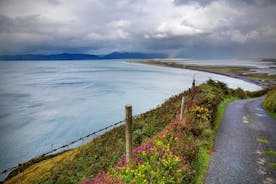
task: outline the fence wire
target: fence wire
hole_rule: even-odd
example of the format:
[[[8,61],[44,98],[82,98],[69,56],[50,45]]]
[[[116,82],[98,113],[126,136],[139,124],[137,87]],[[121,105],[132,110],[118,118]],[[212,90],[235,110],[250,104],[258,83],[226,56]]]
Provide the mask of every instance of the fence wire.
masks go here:
[[[40,158],[47,156],[52,153],[54,153],[58,151],[66,148],[78,142],[83,141],[83,140],[92,136],[96,137],[96,133],[97,134],[101,132],[106,131],[109,129],[121,124],[125,123],[125,120],[121,120],[121,121],[115,123],[103,128],[93,132],[89,134],[72,141],[70,143],[62,145],[62,146],[55,148],[54,148],[47,152],[35,157],[28,161],[24,162],[12,167],[1,170],[0,175],[6,174],[9,173],[15,169],[19,167],[21,167],[25,165],[29,162],[33,160],[34,161]],[[144,114],[153,110],[155,108],[153,108],[145,112],[138,114],[132,116],[133,120],[134,119],[138,118]]]
[[[100,133],[109,129],[117,126],[124,123],[125,121],[126,120],[122,120],[118,122],[110,125],[108,126],[93,132],[89,134],[74,140],[67,144],[65,144],[56,148],[54,148],[47,152],[35,157],[32,159],[26,162],[20,163],[18,165],[8,168],[1,170],[0,175],[6,174],[10,172],[18,167],[23,166],[29,162],[29,161],[38,159],[46,156],[52,153],[54,153],[65,148],[69,147],[69,146],[81,141],[92,136],[96,137],[96,134]]]

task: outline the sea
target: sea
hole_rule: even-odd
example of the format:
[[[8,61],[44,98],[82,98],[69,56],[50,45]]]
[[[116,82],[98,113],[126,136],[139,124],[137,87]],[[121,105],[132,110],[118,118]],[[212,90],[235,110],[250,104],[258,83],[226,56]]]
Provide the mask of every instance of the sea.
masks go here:
[[[125,60],[77,60],[75,61],[0,61],[0,170],[11,167],[69,142],[83,136],[124,119],[124,107],[127,103],[132,105],[134,115],[144,112],[153,108],[160,104],[173,95],[175,95],[191,87],[193,76],[198,84],[202,83],[209,79],[219,80],[226,83],[230,87],[235,88],[239,87],[250,91],[262,89],[254,84],[220,75],[203,72],[130,63]]]

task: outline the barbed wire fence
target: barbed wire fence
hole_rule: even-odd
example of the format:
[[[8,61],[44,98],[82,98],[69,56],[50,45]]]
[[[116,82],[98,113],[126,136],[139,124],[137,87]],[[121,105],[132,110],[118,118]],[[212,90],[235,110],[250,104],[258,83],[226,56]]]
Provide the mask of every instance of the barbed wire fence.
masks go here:
[[[125,120],[122,120],[105,127],[86,135],[74,140],[69,143],[63,145],[56,148],[53,148],[53,144],[52,143],[51,148],[49,151],[34,157],[30,160],[20,163],[15,166],[4,169],[0,171],[0,175],[6,175],[13,171],[14,170],[19,167],[23,167],[28,164],[33,163],[42,158],[50,155],[51,154],[56,153],[59,151],[65,151],[70,149],[69,146],[81,142],[81,143],[79,146],[83,144],[85,139],[87,139],[93,136],[93,137],[90,141],[94,139],[101,133],[106,133],[107,131],[117,127],[117,126],[125,124]],[[145,113],[144,111],[143,113],[142,113],[135,115],[132,116],[133,119],[140,117],[141,115]],[[153,108],[148,111],[155,109]],[[67,148],[69,149],[66,149]]]
[[[28,164],[30,162],[34,162],[41,158],[46,157],[44,156],[49,156],[49,155],[57,152],[58,151],[65,151],[67,147],[68,148],[71,149],[68,147],[79,142],[80,142],[84,143],[82,142],[86,139],[93,136],[93,138],[92,140],[96,138],[97,134],[104,133],[116,127],[125,123],[125,120],[120,120],[122,121],[119,121],[103,128],[86,135],[74,140],[69,143],[63,145],[56,148],[53,148],[53,147],[51,144],[51,150],[49,150],[49,151],[37,156],[30,160],[22,163],[19,163],[18,165],[11,167],[5,169],[0,171],[0,175],[4,175],[9,173],[15,169],[19,167],[21,167]],[[136,117],[135,115],[134,117]]]
[[[78,146],[80,150],[80,146],[83,145],[85,139],[92,137],[92,139],[86,141],[91,141],[98,137],[96,136],[102,135],[102,134],[112,130],[117,127],[121,125],[125,125],[126,123],[126,119],[119,121],[103,128],[81,137],[61,146],[54,148],[52,143],[51,145],[51,149],[49,151],[32,158],[32,159],[25,162],[20,163],[15,166],[11,167],[5,169],[0,171],[0,176],[2,176],[6,175],[3,179],[11,173],[16,169],[19,169],[18,174],[22,173],[21,174],[21,179],[20,177],[21,183],[22,183],[24,175],[25,166],[29,167],[28,166],[34,163],[41,161],[41,159],[46,158],[49,156],[60,153],[63,151],[67,151],[73,148],[78,148]],[[158,105],[157,106],[152,108],[145,112],[139,113],[141,114],[131,115],[132,119],[134,119],[138,118],[142,116],[148,112],[152,111],[157,108],[161,106]],[[72,147],[70,148],[71,144],[72,145],[78,143],[82,143],[77,146]],[[173,115],[176,116],[177,112],[176,110]],[[1,177],[0,179],[0,183],[3,182]],[[22,168],[21,172],[20,168]]]

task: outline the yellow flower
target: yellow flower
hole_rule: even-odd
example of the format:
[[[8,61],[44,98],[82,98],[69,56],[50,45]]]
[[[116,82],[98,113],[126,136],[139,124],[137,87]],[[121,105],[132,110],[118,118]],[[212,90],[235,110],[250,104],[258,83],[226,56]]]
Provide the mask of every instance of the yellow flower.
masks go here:
[[[178,163],[180,160],[180,158],[176,156],[175,155],[175,159]]]

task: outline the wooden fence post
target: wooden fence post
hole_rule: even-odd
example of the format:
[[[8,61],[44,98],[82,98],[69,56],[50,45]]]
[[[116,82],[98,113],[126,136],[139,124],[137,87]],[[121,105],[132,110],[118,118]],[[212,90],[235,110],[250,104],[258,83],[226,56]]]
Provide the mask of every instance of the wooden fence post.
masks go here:
[[[131,161],[133,157],[132,152],[132,106],[130,105],[126,105],[125,108],[125,119],[126,123],[125,128],[126,144],[126,159],[127,163]]]
[[[181,105],[180,119],[181,121],[183,119],[183,115],[184,105],[185,97],[183,95]]]
[[[195,85],[195,73],[193,76],[192,89],[194,93]]]

